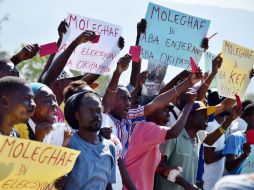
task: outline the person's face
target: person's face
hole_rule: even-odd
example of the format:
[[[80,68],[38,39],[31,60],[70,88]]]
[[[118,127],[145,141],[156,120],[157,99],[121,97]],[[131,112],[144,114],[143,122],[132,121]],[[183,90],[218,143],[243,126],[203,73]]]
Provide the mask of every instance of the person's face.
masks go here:
[[[131,97],[127,89],[125,89],[119,88],[117,92],[116,99],[115,97],[115,102],[112,110],[116,116],[120,119],[122,119],[127,118],[128,114],[128,110],[130,109],[131,101]]]
[[[107,139],[111,139],[112,128],[101,128],[100,131],[101,135],[105,138]]]
[[[196,111],[193,113],[191,113],[190,117],[191,119],[189,120],[190,125],[193,125],[196,129],[201,130],[205,130],[207,128],[208,124],[208,122],[207,109],[203,109],[203,110]]]
[[[167,106],[163,108],[156,111],[152,114],[153,122],[154,122],[158,125],[166,126],[169,120],[169,107]]]
[[[56,118],[57,105],[56,98],[52,91],[47,87],[43,87],[36,93],[35,97],[36,109],[33,118],[34,119],[39,122],[45,122],[54,123],[54,121]]]
[[[102,106],[101,102],[98,97],[93,97],[95,96],[89,97],[84,96],[81,101],[78,111],[78,112],[75,113],[75,116],[79,123],[79,130],[92,132],[96,132],[100,130],[102,123]]]
[[[16,93],[11,94],[8,98],[8,106],[7,110],[8,114],[10,114],[13,121],[12,122],[13,124],[26,123],[30,117],[31,118],[34,114],[36,105],[35,104],[34,100],[34,96],[29,86],[24,85],[24,87],[20,87],[20,89],[18,89]]]
[[[8,76],[14,76],[19,77],[19,73],[17,69],[16,68],[13,63],[9,62],[10,63],[6,63],[5,67],[4,65],[3,67],[0,71],[0,78]]]

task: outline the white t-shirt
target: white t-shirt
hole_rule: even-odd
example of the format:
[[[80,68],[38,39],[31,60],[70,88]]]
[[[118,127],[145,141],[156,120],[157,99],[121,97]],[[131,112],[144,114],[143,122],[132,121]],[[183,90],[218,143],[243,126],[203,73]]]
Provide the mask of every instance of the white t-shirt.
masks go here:
[[[204,172],[203,176],[204,186],[204,190],[211,190],[214,186],[217,181],[221,178],[223,174],[225,161],[225,157],[224,157],[219,160],[213,163],[209,164],[204,163]],[[214,147],[216,152],[224,149],[225,143],[225,136],[224,134],[211,146],[210,146],[204,143],[204,147]],[[215,119],[213,122],[209,122],[206,131],[209,133],[214,132],[218,127],[219,129],[220,125]]]
[[[226,133],[226,138],[231,134],[237,131],[241,131],[245,132],[247,128],[248,125],[245,120],[244,120],[240,117],[237,118],[237,119],[232,122],[228,129]]]

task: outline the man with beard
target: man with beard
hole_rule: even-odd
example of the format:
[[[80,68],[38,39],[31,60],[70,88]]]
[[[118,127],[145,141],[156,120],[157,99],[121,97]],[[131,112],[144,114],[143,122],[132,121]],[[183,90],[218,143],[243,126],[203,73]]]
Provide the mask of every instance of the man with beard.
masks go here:
[[[96,93],[88,91],[84,91],[73,95],[67,100],[64,111],[66,120],[71,127],[78,130],[78,132],[74,134],[69,143],[68,146],[70,148],[81,151],[72,171],[68,176],[67,181],[65,188],[67,190],[86,189],[90,189],[103,190],[112,188],[111,183],[115,181],[115,171],[116,161],[115,148],[113,144],[109,141],[105,139],[96,134],[100,130],[102,122],[102,105],[101,101],[99,97]]]

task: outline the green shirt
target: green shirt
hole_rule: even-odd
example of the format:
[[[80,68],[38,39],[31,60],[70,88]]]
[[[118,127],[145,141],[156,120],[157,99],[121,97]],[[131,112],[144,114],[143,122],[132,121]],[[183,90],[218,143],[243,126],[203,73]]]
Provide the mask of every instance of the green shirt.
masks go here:
[[[167,155],[168,159],[166,165],[168,166],[175,167],[179,166],[182,167],[183,171],[181,176],[191,184],[195,184],[198,166],[199,154],[200,143],[198,142],[197,138],[191,140],[185,129],[183,129],[179,136],[177,138],[173,139],[167,141],[167,145],[164,150],[161,150],[162,154],[163,155]],[[169,181],[161,176],[157,174],[156,173],[154,188],[156,190],[162,190],[166,189],[173,190],[182,190],[184,189],[180,186],[176,184]]]

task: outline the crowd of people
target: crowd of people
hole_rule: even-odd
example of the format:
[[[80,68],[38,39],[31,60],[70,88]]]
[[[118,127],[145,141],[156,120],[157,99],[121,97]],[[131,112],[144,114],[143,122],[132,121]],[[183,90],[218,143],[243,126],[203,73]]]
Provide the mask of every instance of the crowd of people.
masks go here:
[[[194,73],[184,70],[161,88],[158,95],[148,96],[141,95],[142,87],[149,74],[145,71],[141,73],[141,59],[137,62],[132,61],[131,55],[127,54],[118,60],[116,68],[103,96],[98,95],[95,91],[98,74],[87,73],[81,76],[74,76],[64,69],[67,62],[75,48],[81,44],[94,40],[96,36],[95,32],[86,30],[82,33],[57,57],[51,54],[38,80],[33,83],[28,83],[19,77],[19,72],[16,67],[20,63],[34,57],[39,52],[39,46],[35,44],[26,46],[8,60],[0,59],[0,135],[32,140],[66,147],[81,151],[71,172],[56,180],[55,185],[56,189],[75,190],[108,190],[113,189],[113,184],[122,183],[123,189],[136,190],[161,190],[165,189],[176,190],[195,190],[199,189],[212,190],[254,189],[254,174],[241,174],[242,169],[251,151],[251,146],[246,141],[245,131],[254,130],[254,102],[250,100],[244,100],[241,107],[237,106],[235,100],[218,96],[218,92],[209,88],[223,61],[220,53],[212,62],[212,73],[202,73],[200,68]],[[128,68],[131,62],[132,68],[129,85],[125,86],[119,84],[119,78]],[[68,29],[68,24],[63,20],[58,27],[59,38],[57,43],[59,47],[64,34]],[[143,18],[137,25],[137,34],[136,45],[138,45],[140,36],[146,29],[146,22]],[[209,40],[205,37],[201,45],[205,52],[208,48]],[[118,43],[120,49],[124,48],[124,40],[121,36]],[[116,170],[120,170],[121,180],[116,180]],[[48,136],[55,136],[59,137],[52,141]],[[254,74],[253,69],[250,74],[250,79]],[[63,110],[59,105],[64,105]]]

